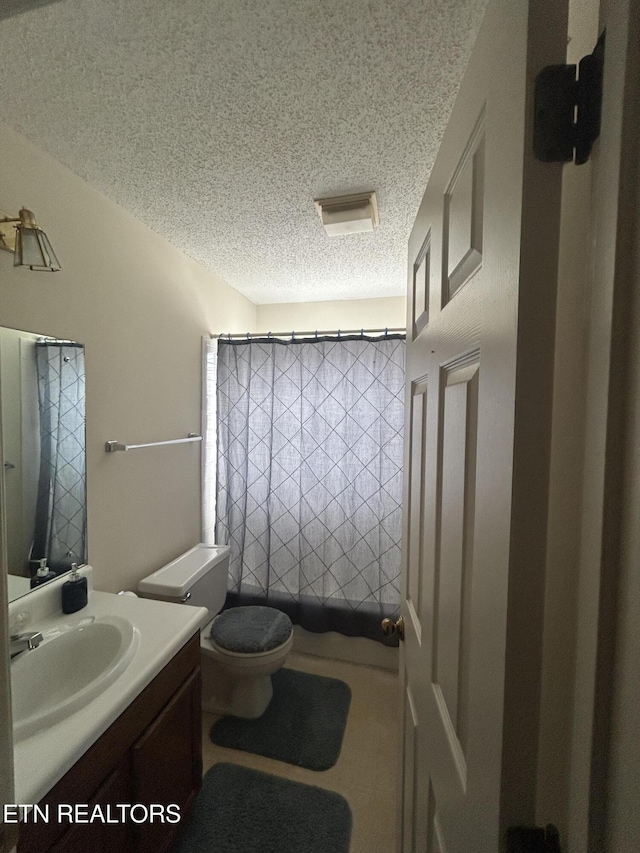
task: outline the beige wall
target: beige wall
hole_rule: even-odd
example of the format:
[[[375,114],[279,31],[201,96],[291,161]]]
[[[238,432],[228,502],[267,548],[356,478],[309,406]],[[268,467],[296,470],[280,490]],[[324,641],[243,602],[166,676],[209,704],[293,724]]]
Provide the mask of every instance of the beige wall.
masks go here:
[[[11,254],[0,251],[0,325],[77,340],[86,345],[87,407],[88,544],[97,587],[110,591],[135,587],[138,579],[200,540],[200,450],[197,444],[106,454],[103,446],[107,440],[138,443],[181,437],[201,429],[201,335],[211,332],[256,329],[256,307],[249,301],[11,129],[0,124],[0,208],[13,214],[23,205],[31,208],[48,234],[64,270],[58,273],[39,273],[13,268]]]
[[[255,332],[265,332],[300,331],[350,329],[369,329],[406,327],[406,296],[369,299],[319,302],[271,304],[258,305]]]

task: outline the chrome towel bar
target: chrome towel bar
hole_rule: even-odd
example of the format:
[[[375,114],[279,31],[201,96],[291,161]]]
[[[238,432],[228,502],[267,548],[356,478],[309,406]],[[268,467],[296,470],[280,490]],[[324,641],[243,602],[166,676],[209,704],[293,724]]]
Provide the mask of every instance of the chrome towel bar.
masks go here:
[[[105,444],[105,452],[110,453],[121,451],[127,451],[140,448],[198,442],[203,440],[203,436],[191,433],[185,438],[139,444],[133,444],[127,445],[114,441],[107,441]]]

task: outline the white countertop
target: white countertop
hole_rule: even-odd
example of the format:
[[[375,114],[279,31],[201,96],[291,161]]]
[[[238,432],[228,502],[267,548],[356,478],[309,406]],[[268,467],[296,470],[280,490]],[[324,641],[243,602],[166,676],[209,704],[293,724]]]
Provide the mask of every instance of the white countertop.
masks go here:
[[[61,722],[14,744],[15,803],[35,804],[46,794],[155,677],[187,641],[206,623],[208,612],[203,608],[98,592],[92,590],[86,607],[71,616],[63,617],[66,624],[93,616],[117,615],[131,622],[139,632],[139,645],[133,660],[122,674],[96,698]],[[31,622],[29,630],[45,630],[54,626],[63,615],[59,613]],[[28,595],[22,602],[29,602]]]
[[[8,596],[10,602],[30,591],[30,579],[25,577],[8,574]]]

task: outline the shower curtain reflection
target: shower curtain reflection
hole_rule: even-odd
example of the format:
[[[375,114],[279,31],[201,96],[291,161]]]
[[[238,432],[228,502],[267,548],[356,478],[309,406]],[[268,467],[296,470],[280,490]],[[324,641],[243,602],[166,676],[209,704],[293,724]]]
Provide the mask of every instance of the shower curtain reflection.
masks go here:
[[[85,383],[84,350],[82,345],[70,342],[37,341],[36,348],[40,425],[41,457],[34,540],[30,564],[44,557],[49,567],[58,573],[68,570],[72,562],[86,562],[86,478],[85,455]]]

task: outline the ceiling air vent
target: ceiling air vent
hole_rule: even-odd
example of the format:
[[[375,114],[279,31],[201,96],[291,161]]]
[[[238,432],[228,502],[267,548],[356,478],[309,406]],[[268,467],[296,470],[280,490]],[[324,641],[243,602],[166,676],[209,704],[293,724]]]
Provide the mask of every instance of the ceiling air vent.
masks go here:
[[[325,230],[330,236],[373,231],[379,222],[375,191],[347,196],[319,199],[314,202]]]

